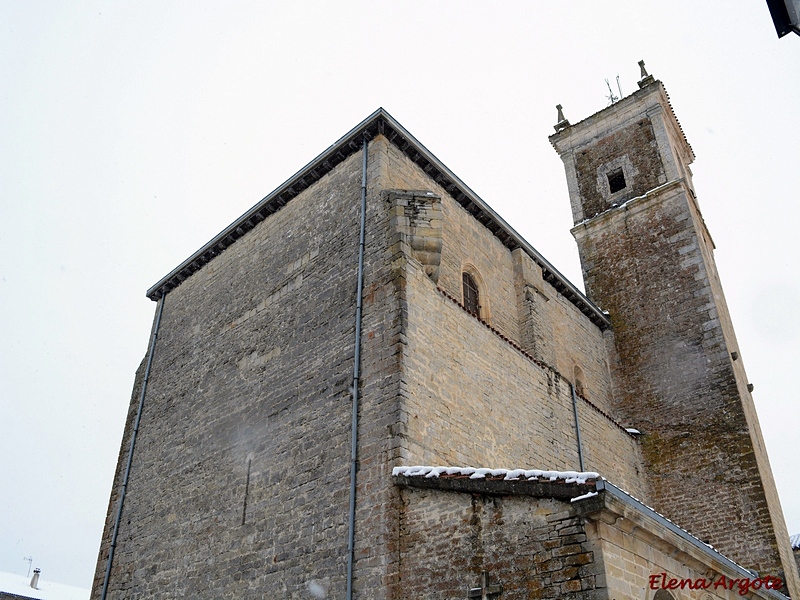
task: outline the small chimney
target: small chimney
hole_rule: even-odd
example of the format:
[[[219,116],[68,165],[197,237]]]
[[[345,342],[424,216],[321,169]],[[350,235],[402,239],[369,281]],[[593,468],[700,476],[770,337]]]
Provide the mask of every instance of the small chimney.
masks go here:
[[[41,570],[39,568],[35,568],[33,572],[34,573],[30,583],[30,587],[34,589],[38,589],[38,583],[40,575]]]

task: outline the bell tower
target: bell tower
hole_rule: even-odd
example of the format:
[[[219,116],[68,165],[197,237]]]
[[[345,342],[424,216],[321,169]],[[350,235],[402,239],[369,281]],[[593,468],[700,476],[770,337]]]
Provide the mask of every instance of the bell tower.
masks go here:
[[[574,224],[572,231],[578,245],[587,295],[610,314],[613,332],[609,339],[617,416],[642,432],[641,442],[654,508],[743,566],[786,579],[792,597],[800,597],[800,585],[783,516],[741,356],[714,261],[714,244],[699,209],[690,167],[695,156],[671,107],[665,87],[646,72],[642,61],[639,90],[572,126],[559,107],[556,133],[549,138],[565,165]]]

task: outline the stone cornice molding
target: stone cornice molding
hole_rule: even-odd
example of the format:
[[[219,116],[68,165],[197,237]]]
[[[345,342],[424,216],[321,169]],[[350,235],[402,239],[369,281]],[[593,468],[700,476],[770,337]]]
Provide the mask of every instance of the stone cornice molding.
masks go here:
[[[381,135],[399,149],[512,251],[521,247],[543,270],[543,278],[602,330],[610,327],[609,317],[588,298],[437,158],[381,107],[245,213],[148,290],[146,296],[154,301],[175,288],[261,222],[279,210],[300,193],[313,185],[350,156],[361,149],[364,136],[370,141]]]

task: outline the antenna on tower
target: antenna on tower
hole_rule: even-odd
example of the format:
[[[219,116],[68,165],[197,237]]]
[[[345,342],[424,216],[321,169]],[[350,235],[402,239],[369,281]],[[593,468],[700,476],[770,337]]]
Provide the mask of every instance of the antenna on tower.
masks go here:
[[[614,94],[609,82],[608,79],[605,79],[608,88],[609,94],[610,95],[606,97],[609,101],[609,105],[613,104],[619,100],[619,97]]]
[[[30,557],[24,557],[23,560],[27,561],[29,564],[27,577],[29,577],[33,559],[32,556],[28,556]]]
[[[618,76],[617,74],[616,80],[620,98],[624,97],[624,95],[621,89],[620,78],[619,74]]]

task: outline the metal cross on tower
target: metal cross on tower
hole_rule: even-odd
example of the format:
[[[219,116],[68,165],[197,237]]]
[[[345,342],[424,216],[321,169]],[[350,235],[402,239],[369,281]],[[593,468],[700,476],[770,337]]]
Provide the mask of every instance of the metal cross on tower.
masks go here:
[[[468,595],[469,598],[481,598],[481,600],[490,600],[491,597],[499,596],[503,592],[503,588],[501,584],[497,584],[489,585],[487,571],[483,570],[481,574],[481,587],[477,588],[470,588]]]

